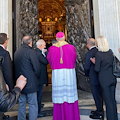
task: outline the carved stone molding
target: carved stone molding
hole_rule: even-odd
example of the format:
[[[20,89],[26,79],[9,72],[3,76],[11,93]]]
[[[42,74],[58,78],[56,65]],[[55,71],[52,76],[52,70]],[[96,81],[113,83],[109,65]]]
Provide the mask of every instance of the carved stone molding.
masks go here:
[[[34,46],[36,42],[39,38],[38,33],[39,28],[38,21],[39,23],[38,10],[38,1],[36,0],[19,0],[18,2],[17,0],[16,7],[16,13],[17,11],[16,15],[17,23],[16,22],[17,30],[16,32],[17,36],[17,43],[16,41],[17,45],[16,44],[17,48],[19,48],[21,44],[21,40],[23,36],[27,35],[31,35],[33,38],[33,44]]]
[[[83,67],[85,55],[87,51],[86,46],[86,42],[89,37],[91,37],[91,32],[90,17],[89,4],[89,0],[85,0],[79,1],[79,3],[78,5],[76,0],[76,4],[74,1],[74,4],[70,4],[72,2],[69,0],[69,4],[66,1],[66,19],[67,33],[67,39],[69,43],[73,44],[76,48],[77,54],[77,58],[76,69],[78,81],[78,87],[83,89],[87,91],[90,91],[90,86],[89,81],[84,75],[84,71]]]

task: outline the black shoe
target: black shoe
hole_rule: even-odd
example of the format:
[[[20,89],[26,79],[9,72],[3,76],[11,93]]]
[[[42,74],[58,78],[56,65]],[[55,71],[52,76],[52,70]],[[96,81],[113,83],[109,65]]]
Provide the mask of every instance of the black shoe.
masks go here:
[[[96,114],[98,112],[96,111],[91,111],[91,114]]]
[[[96,114],[91,115],[89,117],[93,119],[97,119],[104,120],[104,116]]]
[[[46,116],[43,114],[38,114],[37,118],[44,117]]]
[[[96,114],[104,116],[104,111],[100,112],[97,112],[97,110],[95,111],[91,111],[91,114]]]
[[[44,106],[44,104],[41,104],[41,108],[45,107]]]
[[[9,115],[4,115],[3,113],[3,118],[2,116],[3,120],[8,120],[9,119]]]

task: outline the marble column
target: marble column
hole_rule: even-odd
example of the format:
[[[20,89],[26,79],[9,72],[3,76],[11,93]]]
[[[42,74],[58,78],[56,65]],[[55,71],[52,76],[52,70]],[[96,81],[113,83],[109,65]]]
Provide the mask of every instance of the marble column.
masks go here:
[[[12,43],[13,43],[12,38],[12,0],[0,0],[0,33],[6,33],[7,34],[9,39],[8,46],[8,51],[10,52],[11,58],[12,56],[12,46],[13,48]]]
[[[119,56],[118,49],[120,46],[120,1],[118,0],[93,0],[93,4],[94,18],[95,34],[95,38],[100,35],[102,35],[106,37],[108,41],[110,49],[112,49],[114,53],[118,58]]]
[[[102,35],[106,37],[108,41],[110,49],[112,49],[115,55],[120,59],[120,55],[118,51],[118,48],[120,48],[120,0],[93,0],[93,4],[94,18],[95,34],[95,38],[100,35]],[[118,79],[118,81],[116,91],[116,99],[119,104],[120,102],[120,79]]]

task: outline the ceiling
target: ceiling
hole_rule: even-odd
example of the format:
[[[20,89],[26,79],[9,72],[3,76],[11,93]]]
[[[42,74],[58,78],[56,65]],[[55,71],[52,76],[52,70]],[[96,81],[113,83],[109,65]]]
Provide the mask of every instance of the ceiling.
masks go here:
[[[58,19],[65,16],[65,13],[64,0],[38,0],[38,4],[39,18],[42,18],[42,21],[44,21],[48,18],[50,18],[51,21],[54,21],[57,16]]]

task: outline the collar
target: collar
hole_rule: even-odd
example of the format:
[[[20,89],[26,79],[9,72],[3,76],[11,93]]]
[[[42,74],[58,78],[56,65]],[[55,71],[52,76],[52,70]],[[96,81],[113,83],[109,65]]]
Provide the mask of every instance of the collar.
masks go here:
[[[26,44],[22,44],[23,47],[27,47],[32,49],[32,47]]]
[[[5,48],[1,43],[0,45],[4,50]]]
[[[35,49],[41,52],[43,51],[38,48]]]
[[[92,46],[89,50],[93,49],[91,48],[96,48],[96,46]]]
[[[64,45],[69,44],[65,41],[59,41],[53,46],[60,47]]]

